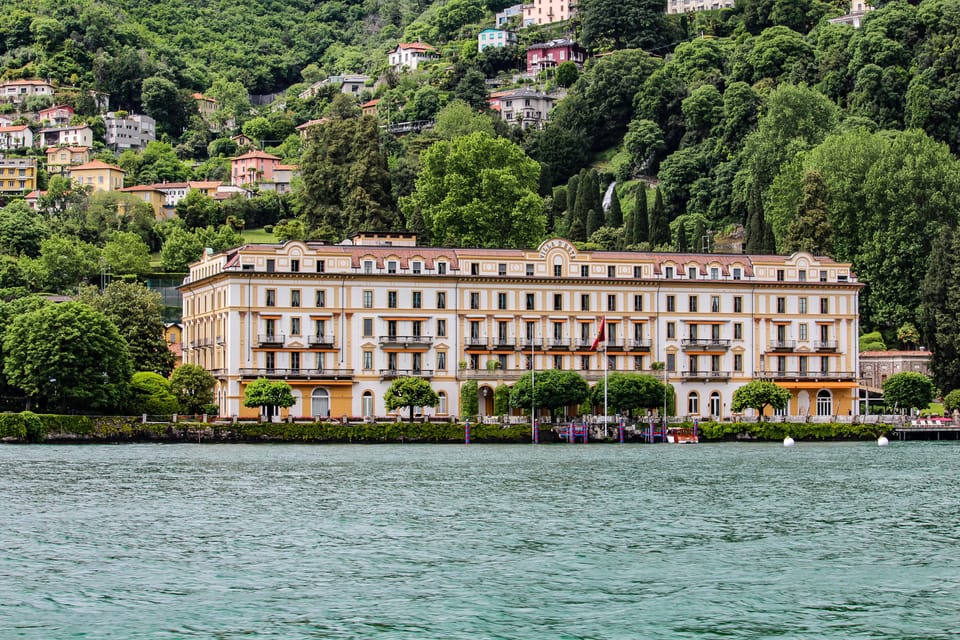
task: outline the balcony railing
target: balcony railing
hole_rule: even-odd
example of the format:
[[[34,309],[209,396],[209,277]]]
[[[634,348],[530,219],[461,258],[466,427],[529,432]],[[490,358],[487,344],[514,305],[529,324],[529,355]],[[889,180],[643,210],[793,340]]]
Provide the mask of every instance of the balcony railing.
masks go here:
[[[411,336],[389,335],[379,336],[379,342],[381,346],[404,348],[416,348],[427,349],[433,343],[433,336]]]
[[[240,368],[240,376],[247,378],[256,378],[261,377],[287,379],[321,380],[351,379],[354,374],[352,369],[316,369],[300,368],[296,369],[286,368]]]
[[[627,342],[627,349],[633,351],[644,351],[649,352],[651,348],[652,344],[650,340],[632,339]]]
[[[592,346],[595,338],[580,338],[575,340],[574,345],[577,350],[589,350]],[[599,342],[598,345],[599,348]]]
[[[491,340],[491,349],[512,349],[516,348],[517,344],[516,338],[510,337],[496,337]]]
[[[551,338],[547,340],[547,348],[552,349],[569,349],[571,344],[569,339],[565,338]]]
[[[854,372],[833,372],[811,371],[768,371],[766,372],[758,372],[758,377],[767,379],[786,380],[810,380],[814,381],[823,380],[853,380],[857,377]]]
[[[792,340],[776,340],[769,343],[768,351],[778,352],[785,352],[793,351],[796,347],[796,341]]]
[[[833,352],[838,349],[838,345],[837,341],[815,341],[814,344],[814,350],[821,352]]]
[[[417,377],[428,378],[433,376],[434,372],[433,370],[423,369],[380,369],[380,376],[382,380],[386,380],[401,377]]]
[[[483,337],[466,337],[465,340],[465,345],[467,348],[478,349],[488,349],[487,338]]]
[[[331,332],[330,334],[316,335],[310,335],[308,338],[308,344],[312,347],[334,347],[334,336]]]
[[[682,347],[685,349],[700,349],[712,351],[714,350],[721,351],[728,349],[730,347],[731,341],[727,339],[721,339],[703,338],[699,339],[691,338],[682,340]]]
[[[532,349],[530,348],[538,349],[543,347],[544,341],[542,338],[523,338],[520,342],[521,349]]]
[[[193,341],[193,347],[205,347],[213,345],[213,339],[209,337],[205,337],[203,338],[199,338]]]
[[[462,380],[514,380],[519,378],[525,374],[529,373],[529,369],[508,369],[496,368],[494,369],[465,369],[457,371],[457,377]]]
[[[728,380],[731,376],[731,372],[727,371],[701,371],[684,371],[680,373],[681,377],[685,380]]]
[[[278,346],[283,346],[285,342],[285,336],[280,334],[259,334],[258,336],[257,343],[259,347]]]

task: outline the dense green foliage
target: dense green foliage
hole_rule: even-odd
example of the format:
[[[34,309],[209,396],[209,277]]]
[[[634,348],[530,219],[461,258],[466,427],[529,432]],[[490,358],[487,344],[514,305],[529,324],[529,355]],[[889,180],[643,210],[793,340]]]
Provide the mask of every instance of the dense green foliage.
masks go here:
[[[419,377],[399,377],[394,380],[384,394],[385,407],[390,411],[405,407],[409,409],[409,416],[411,421],[413,420],[415,407],[435,407],[438,401],[438,396],[426,379]]]
[[[762,417],[765,407],[769,406],[774,409],[783,409],[789,401],[791,396],[788,390],[771,382],[759,380],[755,380],[734,390],[731,408],[732,412],[740,412],[747,408],[751,408],[757,411]]]
[[[901,409],[926,408],[937,394],[932,380],[924,374],[908,371],[904,371],[890,376],[883,383],[884,401],[889,406]]]

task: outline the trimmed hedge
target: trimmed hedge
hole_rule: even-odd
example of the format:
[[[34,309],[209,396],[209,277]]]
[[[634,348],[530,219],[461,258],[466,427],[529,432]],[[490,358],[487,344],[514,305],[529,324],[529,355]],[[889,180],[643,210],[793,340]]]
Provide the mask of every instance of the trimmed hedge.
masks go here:
[[[770,441],[780,441],[788,436],[796,440],[851,440],[876,439],[881,435],[893,433],[894,426],[887,424],[827,423],[737,422],[704,422],[699,424],[699,433],[703,441],[717,441],[743,439]]]

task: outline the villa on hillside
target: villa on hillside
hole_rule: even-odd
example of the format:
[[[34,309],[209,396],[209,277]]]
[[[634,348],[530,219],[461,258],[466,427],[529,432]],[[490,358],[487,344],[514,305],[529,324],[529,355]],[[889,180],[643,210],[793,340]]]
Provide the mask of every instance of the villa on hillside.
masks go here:
[[[336,86],[340,92],[348,95],[359,96],[370,79],[370,77],[362,74],[331,76],[323,80],[314,83],[309,87],[298,95],[299,99],[306,100],[315,96],[323,86],[330,85]]]
[[[528,4],[523,5],[523,26],[542,25],[567,20],[576,15],[576,3],[572,0],[533,0]]]
[[[839,17],[829,19],[829,22],[835,24],[846,24],[859,29],[866,14],[874,9],[871,4],[862,0],[852,0],[849,13]]]
[[[478,51],[482,51],[487,48],[503,48],[510,44],[516,43],[517,39],[516,34],[510,31],[489,28],[481,31],[478,35]]]
[[[0,194],[26,194],[35,190],[37,186],[37,161],[33,158],[20,158],[0,156]]]
[[[284,193],[290,190],[293,178],[297,175],[298,167],[294,165],[286,165],[281,163],[281,158],[262,151],[252,151],[231,159],[231,185],[238,186],[256,186],[262,189]]]
[[[37,142],[41,150],[51,146],[58,146],[65,145],[77,147],[93,147],[93,129],[87,125],[75,125],[77,126],[53,127],[45,128],[40,131]]]
[[[154,185],[139,185],[119,189],[119,191],[129,194],[149,204],[153,210],[155,218],[159,220],[163,220],[174,215],[171,210],[169,217],[164,210],[165,194]]]
[[[522,19],[523,13],[523,4],[517,4],[506,8],[502,11],[495,14],[495,24],[498,29],[504,26],[511,17],[518,17],[518,19]]]
[[[37,117],[40,122],[45,123],[50,126],[61,126],[68,125],[71,119],[75,114],[73,107],[66,105],[60,105],[38,110]]]
[[[68,175],[70,168],[84,164],[90,161],[91,148],[86,147],[58,146],[54,147],[48,147],[46,151],[47,159],[46,167],[49,175],[59,175],[63,176]]]
[[[145,149],[148,143],[156,140],[156,124],[154,119],[146,115],[136,114],[129,114],[124,117],[120,117],[114,112],[108,112],[104,118],[106,129],[105,140],[106,144],[115,150],[120,151],[130,149]]]
[[[710,10],[714,10],[730,8],[734,8],[735,0],[667,0],[667,14],[675,14],[686,13]]]
[[[55,94],[54,86],[47,81],[34,79],[22,79],[18,80],[10,80],[0,83],[0,100],[17,104],[26,100],[27,98],[35,96],[47,96],[52,98]]]
[[[397,71],[407,69],[412,71],[417,69],[419,65],[425,62],[439,59],[439,54],[433,46],[423,43],[418,42],[414,43],[399,43],[395,49],[388,53],[389,64]]]
[[[125,172],[122,168],[99,160],[95,160],[87,163],[69,168],[68,173],[71,179],[81,186],[88,187],[93,191],[118,191],[123,188]]]
[[[34,141],[32,130],[26,125],[12,125],[10,126],[0,126],[0,149],[5,150],[10,150],[33,147]]]
[[[542,129],[545,125],[549,118],[549,114],[555,103],[556,99],[548,94],[524,87],[512,91],[498,92],[496,98],[501,118],[506,123],[526,129]]]
[[[527,50],[527,72],[535,74],[546,69],[552,69],[567,61],[571,61],[581,68],[587,56],[587,52],[573,40],[567,39],[557,39],[549,42],[531,45]]]

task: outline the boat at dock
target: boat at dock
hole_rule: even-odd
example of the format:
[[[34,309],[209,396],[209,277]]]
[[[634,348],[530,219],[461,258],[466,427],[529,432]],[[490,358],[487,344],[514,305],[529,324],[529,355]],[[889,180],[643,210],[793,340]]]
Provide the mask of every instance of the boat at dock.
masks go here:
[[[699,438],[696,432],[693,428],[675,427],[667,429],[666,438],[666,442],[670,444],[695,444],[699,443]]]

